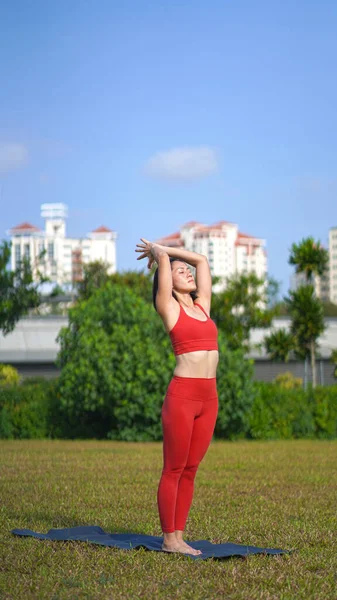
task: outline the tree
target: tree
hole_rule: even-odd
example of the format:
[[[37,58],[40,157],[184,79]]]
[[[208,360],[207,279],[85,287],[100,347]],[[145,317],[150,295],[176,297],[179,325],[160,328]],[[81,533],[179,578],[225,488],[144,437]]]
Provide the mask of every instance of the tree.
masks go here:
[[[288,361],[291,355],[295,350],[296,346],[293,334],[283,328],[277,330],[273,332],[268,336],[264,337],[264,343],[267,352],[270,356],[271,360],[286,362]]]
[[[62,431],[65,437],[94,437],[138,441],[157,440],[162,438],[160,413],[167,386],[174,370],[175,360],[169,337],[166,333],[160,318],[152,306],[127,286],[114,284],[110,280],[106,285],[96,291],[88,300],[77,303],[69,312],[69,326],[60,332],[60,350],[57,363],[61,369],[58,392],[58,402],[67,430]],[[229,351],[224,335],[219,331],[219,347],[221,356],[218,385],[219,399],[219,416],[215,434],[220,437],[232,437],[243,436],[248,427],[248,413],[254,397],[251,361],[245,360],[243,350]]]
[[[325,330],[324,319],[324,308],[322,303],[315,295],[315,291],[312,284],[314,276],[322,276],[326,271],[329,259],[328,251],[322,247],[319,241],[316,242],[312,236],[301,240],[299,244],[293,243],[290,250],[289,264],[295,265],[296,273],[304,273],[308,284],[300,286],[297,291],[289,293],[289,297],[285,299],[289,314],[292,319],[292,331],[296,339],[297,351],[297,355],[301,356],[305,358],[309,353],[311,357],[313,387],[316,387],[316,375],[315,354],[318,336]]]
[[[147,302],[152,304],[152,277],[151,273],[142,271],[128,270],[130,271],[118,272],[110,275],[109,280],[113,285],[119,285],[127,287],[131,289],[137,296],[141,298]]]
[[[79,303],[69,312],[69,327],[62,329],[59,336],[60,344],[58,364],[61,368],[59,383],[60,403],[70,425],[69,437],[107,437],[133,441],[159,439],[161,434],[160,404],[174,364],[174,359],[170,346],[170,341],[158,316],[150,304],[146,303],[128,288],[108,282],[86,300]]]
[[[265,280],[252,273],[247,274],[239,274],[227,279],[226,288],[224,291],[213,294],[212,301],[212,317],[215,321],[219,329],[224,332],[230,348],[235,349],[240,348],[249,349],[249,342],[250,332],[252,328],[261,327],[269,327],[277,311],[274,306],[270,306],[270,298],[277,296],[277,282],[274,280]]]
[[[331,303],[333,302],[327,301],[329,302],[323,302],[323,306],[324,314],[326,317],[337,317],[337,304]]]
[[[80,300],[84,300],[89,298],[97,289],[105,285],[109,278],[108,269],[109,269],[109,265],[101,260],[97,260],[83,265],[83,277],[81,281],[77,282],[77,287],[79,298]]]
[[[10,271],[8,268],[11,252],[11,244],[5,241],[0,246],[0,328],[5,336],[13,330],[18,320],[31,309],[37,307],[41,301],[41,297],[38,290],[39,285],[47,280],[37,273],[37,280],[34,281],[30,264],[28,260],[23,259],[15,271]]]
[[[83,265],[83,279],[78,283],[77,287],[79,294],[79,300],[88,299],[98,289],[110,282],[115,285],[123,285],[133,290],[140,297],[150,302],[152,301],[152,281],[151,274],[137,271],[127,271],[108,274],[109,265],[101,261],[94,261]]]
[[[337,349],[334,349],[331,354],[330,359],[331,361],[334,365],[334,377],[337,378]]]
[[[64,290],[59,284],[56,284],[53,288],[49,295],[50,298],[55,298],[59,296],[64,296],[66,292]]]
[[[316,387],[316,374],[315,355],[318,337],[323,333],[325,329],[323,305],[319,299],[315,296],[314,287],[311,285],[300,286],[296,291],[290,291],[289,296],[285,299],[292,322],[291,325],[291,332],[294,338],[296,345],[296,354],[300,355],[304,358],[309,354],[311,357],[312,377],[313,387]]]
[[[337,317],[337,304],[335,304],[329,301],[322,301],[323,309],[325,318],[326,317]],[[277,315],[280,316],[289,316],[287,307],[284,301],[280,301],[274,307],[277,311]]]
[[[328,251],[322,247],[319,241],[315,242],[314,237],[309,237],[301,240],[300,244],[293,243],[290,251],[289,264],[295,265],[296,273],[304,273],[308,282],[312,282],[313,275],[322,276],[325,272],[328,264],[329,256]]]

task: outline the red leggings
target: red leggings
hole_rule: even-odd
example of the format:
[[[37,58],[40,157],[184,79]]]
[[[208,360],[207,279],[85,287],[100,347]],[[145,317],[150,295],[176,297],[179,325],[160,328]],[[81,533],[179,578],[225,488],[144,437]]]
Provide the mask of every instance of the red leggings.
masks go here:
[[[194,480],[198,467],[210,444],[213,434],[218,411],[218,401],[216,385],[216,378],[188,378],[174,376],[168,387],[162,410],[163,442],[163,450],[164,464],[157,495],[158,508],[162,531],[168,533],[184,529],[192,501],[194,488]]]

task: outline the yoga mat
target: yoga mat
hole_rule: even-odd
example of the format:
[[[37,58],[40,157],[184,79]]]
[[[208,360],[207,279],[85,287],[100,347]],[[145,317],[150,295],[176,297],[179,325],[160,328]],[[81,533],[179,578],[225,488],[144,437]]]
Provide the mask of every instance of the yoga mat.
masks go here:
[[[39,539],[58,541],[82,541],[127,550],[136,549],[142,547],[154,551],[166,552],[160,548],[164,538],[154,536],[131,533],[120,534],[108,533],[98,526],[80,526],[78,527],[59,529],[50,529],[47,534],[38,533],[28,529],[13,529],[11,533],[21,536],[32,536]],[[240,545],[232,543],[213,544],[206,540],[187,541],[193,548],[202,550],[202,554],[196,556],[188,554],[183,555],[195,559],[239,557],[245,557],[252,554],[265,554],[272,555],[288,553],[287,550],[268,548],[263,548],[246,545]]]

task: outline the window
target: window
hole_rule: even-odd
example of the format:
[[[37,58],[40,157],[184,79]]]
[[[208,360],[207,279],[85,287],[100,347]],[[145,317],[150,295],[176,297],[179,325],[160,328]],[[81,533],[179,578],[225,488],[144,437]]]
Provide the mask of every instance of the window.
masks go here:
[[[30,245],[28,244],[24,244],[24,255],[25,259],[30,259]]]
[[[48,242],[48,257],[49,259],[53,259],[54,257],[54,242]]]
[[[15,244],[15,264],[17,267],[20,263],[21,259],[21,248],[20,244]]]

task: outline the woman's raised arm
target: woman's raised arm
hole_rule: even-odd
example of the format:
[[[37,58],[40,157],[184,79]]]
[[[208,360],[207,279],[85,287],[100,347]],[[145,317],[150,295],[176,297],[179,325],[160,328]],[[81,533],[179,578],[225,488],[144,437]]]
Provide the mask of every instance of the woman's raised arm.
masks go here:
[[[179,259],[187,263],[196,268],[196,282],[197,288],[196,292],[198,300],[209,315],[210,310],[212,291],[212,278],[208,261],[206,256],[198,253],[179,248],[174,248],[158,245],[157,246],[162,250],[166,252],[170,257]]]
[[[205,310],[209,315],[210,310],[212,290],[212,279],[208,261],[206,256],[198,253],[179,248],[174,248],[150,242],[141,237],[142,244],[137,244],[136,252],[143,252],[138,259],[148,257],[148,267],[151,268],[154,260],[159,265],[159,258],[164,255],[181,260],[196,268],[196,273],[197,297]],[[162,289],[165,290],[163,294],[163,301],[164,306],[168,300],[168,285],[170,288],[170,293],[172,297],[172,275],[168,273],[166,263],[169,263],[169,260],[162,260],[163,264],[159,270],[159,277],[162,283]]]

